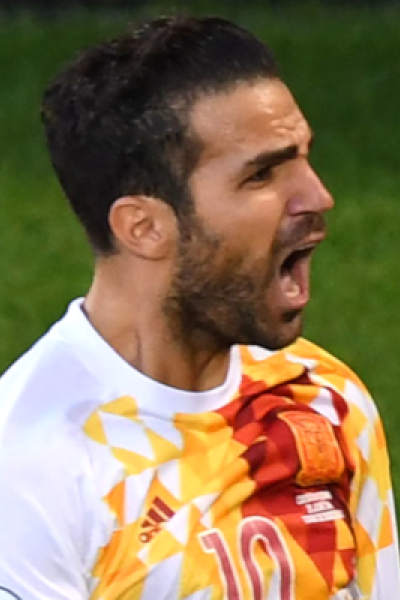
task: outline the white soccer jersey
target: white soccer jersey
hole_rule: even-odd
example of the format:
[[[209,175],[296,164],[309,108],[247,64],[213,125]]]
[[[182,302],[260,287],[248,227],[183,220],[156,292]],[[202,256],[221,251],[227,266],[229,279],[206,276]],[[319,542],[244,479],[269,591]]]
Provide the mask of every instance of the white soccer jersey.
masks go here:
[[[0,600],[394,600],[400,598],[400,572],[396,524],[385,439],[377,411],[362,384],[348,368],[315,345],[301,339],[286,349],[273,353],[256,347],[233,346],[227,380],[217,389],[196,393],[173,389],[148,378],[127,364],[93,329],[81,309],[81,299],[72,303],[65,317],[7,371],[0,381]]]

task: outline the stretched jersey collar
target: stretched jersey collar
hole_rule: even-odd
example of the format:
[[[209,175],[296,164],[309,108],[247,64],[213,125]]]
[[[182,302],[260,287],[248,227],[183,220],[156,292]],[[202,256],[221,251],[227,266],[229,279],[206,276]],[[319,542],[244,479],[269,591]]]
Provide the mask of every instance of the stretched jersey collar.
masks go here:
[[[65,316],[57,325],[58,335],[73,348],[73,352],[78,355],[80,360],[96,379],[101,380],[105,398],[126,396],[131,395],[137,404],[158,415],[168,416],[175,412],[194,413],[205,412],[218,409],[229,401],[234,395],[240,384],[241,378],[241,363],[240,350],[238,346],[232,346],[231,351],[230,362],[227,376],[222,385],[204,392],[193,392],[174,388],[154,380],[145,375],[130,365],[102,338],[92,325],[82,310],[83,298],[78,298],[71,303]]]
[[[89,321],[82,309],[83,298],[78,298],[71,303],[65,316],[56,326],[59,336],[72,347],[74,353],[97,380],[101,382],[101,387],[104,391],[104,401],[109,401],[110,397],[117,398],[130,395],[138,405],[148,412],[167,417],[177,413],[200,413],[219,409],[237,396],[244,375],[254,380],[263,380],[267,389],[299,377],[309,366],[309,362],[282,350],[275,352],[255,346],[232,346],[230,353],[230,363],[226,379],[220,386],[203,392],[187,391],[171,387],[148,377],[127,363],[99,334]]]

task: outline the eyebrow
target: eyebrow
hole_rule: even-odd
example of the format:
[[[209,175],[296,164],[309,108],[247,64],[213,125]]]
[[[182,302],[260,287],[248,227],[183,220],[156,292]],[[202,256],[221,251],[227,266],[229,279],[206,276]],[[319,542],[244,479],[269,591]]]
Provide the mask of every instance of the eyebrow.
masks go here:
[[[266,151],[259,154],[245,163],[244,166],[244,170],[255,168],[265,168],[277,166],[289,160],[294,159],[298,155],[299,147],[294,144],[282,148],[271,151]],[[315,141],[312,132],[308,146],[309,150]]]
[[[255,168],[264,168],[273,167],[281,164],[286,161],[290,160],[294,158],[298,155],[298,145],[291,145],[282,148],[271,151],[266,151],[259,154],[244,164],[244,170]]]

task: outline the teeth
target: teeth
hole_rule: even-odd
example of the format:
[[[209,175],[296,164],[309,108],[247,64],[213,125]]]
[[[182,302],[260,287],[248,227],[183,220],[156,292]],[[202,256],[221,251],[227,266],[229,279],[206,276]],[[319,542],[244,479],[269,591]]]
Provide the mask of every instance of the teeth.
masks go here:
[[[293,282],[290,290],[287,290],[286,295],[291,298],[295,298],[296,297],[300,294],[300,287],[297,283]]]
[[[307,244],[296,249],[299,252],[301,252],[313,249],[315,246],[315,244],[309,243],[311,244]]]

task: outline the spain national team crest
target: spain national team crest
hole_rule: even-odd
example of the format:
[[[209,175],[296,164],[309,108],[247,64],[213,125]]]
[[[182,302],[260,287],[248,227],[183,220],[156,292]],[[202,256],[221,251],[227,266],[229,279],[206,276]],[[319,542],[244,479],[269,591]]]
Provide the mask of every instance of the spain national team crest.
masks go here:
[[[296,483],[303,487],[338,481],[345,470],[345,460],[332,426],[328,419],[318,413],[293,410],[280,412],[278,417],[287,424],[294,437],[301,466],[296,478]]]

